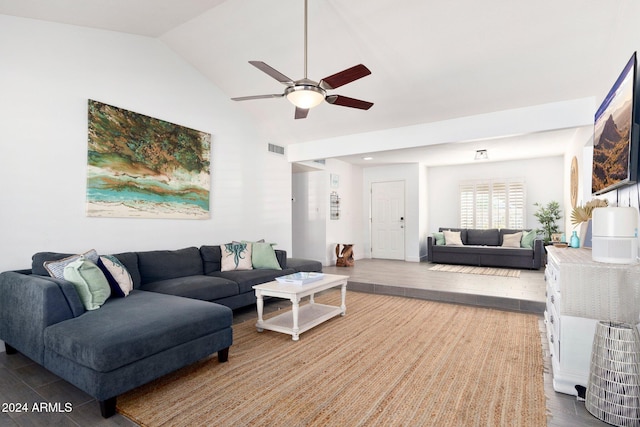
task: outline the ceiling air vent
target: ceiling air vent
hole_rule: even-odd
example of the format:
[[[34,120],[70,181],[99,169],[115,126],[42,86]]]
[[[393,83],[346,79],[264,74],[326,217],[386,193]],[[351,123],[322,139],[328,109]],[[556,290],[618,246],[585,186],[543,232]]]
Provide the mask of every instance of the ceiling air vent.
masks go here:
[[[286,154],[285,153],[285,148],[281,146],[270,143],[268,145],[268,151],[274,153],[282,155]]]

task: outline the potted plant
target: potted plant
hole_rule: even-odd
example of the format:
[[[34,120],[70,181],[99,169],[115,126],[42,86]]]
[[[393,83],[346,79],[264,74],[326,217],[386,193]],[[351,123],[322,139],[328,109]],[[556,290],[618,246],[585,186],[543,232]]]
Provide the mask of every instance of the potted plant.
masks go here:
[[[534,206],[538,207],[538,210],[533,214],[538,220],[542,227],[536,230],[537,233],[542,233],[545,245],[550,243],[552,234],[560,232],[556,222],[562,218],[559,202],[551,201],[545,206],[539,203],[534,203]]]

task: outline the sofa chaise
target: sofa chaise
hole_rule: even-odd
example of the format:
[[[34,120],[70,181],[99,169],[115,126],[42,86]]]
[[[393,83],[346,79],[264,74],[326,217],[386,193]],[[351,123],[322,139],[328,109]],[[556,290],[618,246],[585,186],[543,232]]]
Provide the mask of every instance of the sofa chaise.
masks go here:
[[[428,261],[435,263],[498,267],[533,269],[540,269],[544,259],[544,245],[542,240],[537,238],[528,230],[502,229],[469,229],[440,227],[439,232],[427,238]],[[459,236],[460,242],[453,239],[449,242],[442,239],[445,232],[451,232]]]
[[[217,352],[219,362],[226,362],[232,341],[232,310],[256,302],[252,286],[273,280],[278,276],[300,271],[322,271],[321,262],[290,258],[292,268],[287,268],[286,251],[275,250],[278,268],[268,268],[226,271],[221,268],[222,246],[203,246],[181,249],[123,253],[113,255],[126,269],[133,286],[126,296],[111,296],[97,309],[87,309],[78,287],[63,278],[52,277],[44,266],[46,262],[65,262],[72,254],[41,252],[32,256],[32,269],[0,273],[0,339],[5,342],[7,354],[21,353],[98,400],[103,418],[115,414],[116,396]]]

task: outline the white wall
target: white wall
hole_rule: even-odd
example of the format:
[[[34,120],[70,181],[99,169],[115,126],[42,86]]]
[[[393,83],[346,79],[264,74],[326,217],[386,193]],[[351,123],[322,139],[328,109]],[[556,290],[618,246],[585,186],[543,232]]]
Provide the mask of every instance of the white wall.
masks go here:
[[[363,257],[363,236],[365,229],[361,226],[362,214],[362,168],[336,159],[328,159],[322,170],[303,172],[293,174],[292,196],[293,202],[292,216],[293,232],[293,256],[318,260],[325,265],[335,265],[336,260],[335,249],[337,244],[354,244],[354,258],[359,259]],[[330,193],[336,191],[340,198],[340,220],[330,220]],[[331,173],[339,176],[339,182],[336,188],[331,187],[330,182]]]
[[[457,166],[429,167],[428,172],[428,234],[437,231],[439,227],[459,227],[459,182],[477,179],[492,179],[523,178],[526,183],[526,228],[536,228],[540,225],[533,215],[537,208],[532,204],[538,202],[544,205],[551,201],[556,201],[560,203],[563,216],[570,215],[570,211],[566,212],[564,201],[564,163],[563,156],[552,157],[506,162],[479,162],[472,164]],[[562,228],[562,223],[557,224]]]
[[[293,162],[365,153],[369,154],[382,151],[448,143],[498,138],[571,128],[593,124],[594,98],[584,98],[475,115],[436,122],[388,129],[292,144],[287,147],[288,159]]]
[[[168,249],[222,243],[235,239],[265,239],[278,243],[278,247],[291,252],[291,167],[285,158],[267,152],[265,143],[255,131],[251,123],[223,93],[156,39],[0,15],[0,86],[1,147],[0,162],[1,201],[0,218],[0,271],[29,267],[31,255],[38,251],[80,252],[92,248],[104,253],[132,250]],[[211,218],[207,220],[163,220],[88,218],[85,214],[87,147],[87,102],[90,98],[212,134]]]
[[[329,188],[329,193],[336,191],[340,198],[340,220],[327,220],[326,250],[328,265],[335,265],[336,259],[335,250],[336,244],[354,244],[354,259],[364,258],[364,249],[363,244],[365,231],[361,224],[363,213],[362,196],[363,190],[363,175],[362,168],[339,160],[327,159],[326,164],[328,174],[337,174],[339,178],[338,188]],[[327,209],[327,218],[329,218],[329,197],[327,196],[325,205]],[[326,181],[329,182],[329,176]]]
[[[324,265],[328,265],[326,258],[326,231],[327,227],[328,181],[327,173],[323,170],[293,173],[292,186],[292,227],[293,231],[292,244],[292,257],[320,260]]]
[[[565,153],[564,160],[564,186],[565,190],[564,199],[564,203],[567,213],[564,219],[564,228],[568,237],[571,231],[577,228],[571,224],[571,214],[573,207],[571,204],[571,194],[570,190],[571,184],[571,164],[574,157],[578,160],[578,195],[576,205],[582,205],[591,199],[591,172],[593,152],[593,126],[587,126],[577,130]]]

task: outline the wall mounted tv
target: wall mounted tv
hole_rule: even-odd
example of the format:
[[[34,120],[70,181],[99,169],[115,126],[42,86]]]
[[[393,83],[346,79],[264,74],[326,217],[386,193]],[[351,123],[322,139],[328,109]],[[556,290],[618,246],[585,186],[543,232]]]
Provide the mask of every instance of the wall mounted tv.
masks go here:
[[[595,114],[594,127],[592,183],[592,193],[596,195],[605,193],[620,187],[635,183],[637,179],[638,167],[638,149],[640,133],[639,121],[637,116],[640,112],[637,106],[638,102],[637,67],[636,53],[634,53]]]

